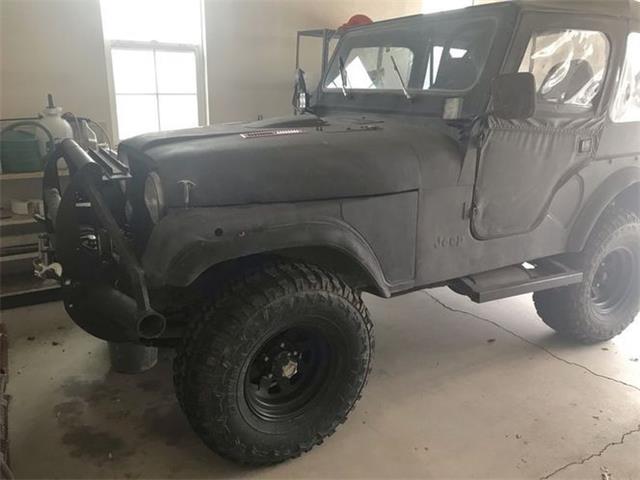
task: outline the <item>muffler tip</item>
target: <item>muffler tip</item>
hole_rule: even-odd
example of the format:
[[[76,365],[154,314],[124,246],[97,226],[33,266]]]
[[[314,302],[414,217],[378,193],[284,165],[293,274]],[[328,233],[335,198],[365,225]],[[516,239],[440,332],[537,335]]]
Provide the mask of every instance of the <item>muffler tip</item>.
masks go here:
[[[166,319],[161,315],[155,312],[144,312],[139,319],[137,327],[138,333],[141,338],[150,339],[157,338],[164,333],[166,326]]]

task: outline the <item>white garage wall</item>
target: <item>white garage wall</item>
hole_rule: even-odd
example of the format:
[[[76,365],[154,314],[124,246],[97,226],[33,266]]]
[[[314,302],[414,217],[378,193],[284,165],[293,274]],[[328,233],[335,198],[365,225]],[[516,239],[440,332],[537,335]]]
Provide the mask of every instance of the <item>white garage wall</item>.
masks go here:
[[[464,8],[473,5],[474,1],[472,0],[423,0],[422,9],[422,13],[430,13],[453,9]]]
[[[0,0],[0,118],[23,116],[33,116],[45,107],[47,93],[53,93],[56,103],[79,115],[87,116],[104,125],[110,125],[110,111],[107,87],[107,77],[98,0]]]
[[[422,0],[205,0],[205,8],[211,121],[218,122],[258,118],[258,113],[267,116],[289,113],[295,50],[295,34],[298,29],[340,26],[354,13],[366,13],[375,20],[420,12]],[[1,0],[0,5],[0,118],[33,115],[43,108],[47,92],[53,93],[57,103],[69,111],[88,116],[107,126],[111,119],[100,14],[99,0]]]

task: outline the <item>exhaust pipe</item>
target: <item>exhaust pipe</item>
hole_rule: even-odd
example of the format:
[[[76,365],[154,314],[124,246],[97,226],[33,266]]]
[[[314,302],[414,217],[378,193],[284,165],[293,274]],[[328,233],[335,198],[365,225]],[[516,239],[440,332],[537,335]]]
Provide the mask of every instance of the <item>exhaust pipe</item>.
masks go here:
[[[166,329],[166,319],[161,315],[151,310],[146,312],[145,312],[138,318],[137,325],[137,330],[140,337],[147,339],[159,338]]]
[[[64,296],[65,300],[65,308],[76,324],[89,333],[101,339],[113,342],[127,342],[158,338],[163,334],[166,328],[166,320],[164,316],[152,309],[140,310],[135,300],[115,288],[104,285],[87,287],[70,287]]]

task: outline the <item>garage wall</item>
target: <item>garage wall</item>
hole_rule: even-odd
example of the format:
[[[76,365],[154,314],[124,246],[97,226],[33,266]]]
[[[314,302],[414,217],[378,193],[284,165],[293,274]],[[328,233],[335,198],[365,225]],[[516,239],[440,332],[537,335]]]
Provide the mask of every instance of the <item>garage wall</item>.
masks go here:
[[[34,115],[45,107],[47,93],[53,93],[56,103],[79,115],[88,116],[105,126],[110,123],[110,111],[107,86],[107,77],[101,25],[99,0],[0,0],[0,118]]]
[[[420,0],[204,0],[210,117],[212,123],[254,119],[259,116],[289,115],[295,59],[295,40],[297,30],[340,26],[354,13],[364,13],[377,20],[419,13],[424,5]],[[104,125],[110,126],[110,108],[100,14],[99,0],[0,0],[0,118],[34,115],[44,107],[47,92],[53,93],[56,101],[68,111],[88,116]]]
[[[293,109],[290,105],[295,64],[295,43],[297,30],[321,28],[336,28],[346,22],[352,14],[363,13],[375,20],[420,13],[422,6],[422,0],[205,0],[206,50],[207,48],[210,117],[212,123],[256,119],[261,113],[264,117],[290,114]]]

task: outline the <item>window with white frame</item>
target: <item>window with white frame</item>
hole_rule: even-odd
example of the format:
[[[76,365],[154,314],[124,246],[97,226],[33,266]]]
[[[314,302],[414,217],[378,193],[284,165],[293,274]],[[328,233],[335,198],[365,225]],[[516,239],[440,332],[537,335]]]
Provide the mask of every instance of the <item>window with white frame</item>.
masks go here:
[[[193,127],[206,123],[206,113],[204,75],[204,62],[202,50],[202,9],[201,0],[101,0],[103,23],[110,77],[111,101],[117,135],[120,140],[144,133]]]

